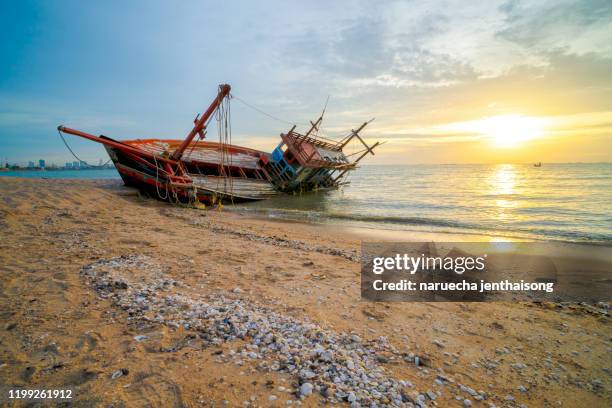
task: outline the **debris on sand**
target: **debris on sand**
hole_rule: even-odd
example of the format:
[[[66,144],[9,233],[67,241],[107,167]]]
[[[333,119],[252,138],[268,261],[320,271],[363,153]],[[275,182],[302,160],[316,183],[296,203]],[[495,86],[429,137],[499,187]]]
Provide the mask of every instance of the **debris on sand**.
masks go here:
[[[305,398],[316,392],[329,402],[348,402],[353,405],[402,407],[425,406],[421,394],[407,386],[410,382],[394,379],[387,374],[378,357],[383,354],[401,356],[400,352],[383,337],[370,341],[363,340],[353,333],[341,333],[324,329],[314,323],[284,315],[239,297],[239,293],[231,291],[213,296],[204,296],[167,277],[162,267],[149,257],[138,255],[129,255],[96,262],[82,268],[81,273],[99,294],[127,312],[130,319],[192,329],[206,346],[239,340],[247,343],[225,355],[228,360],[240,365],[248,361],[255,361],[259,370],[293,374],[298,381],[294,392],[298,398]],[[134,269],[146,271],[148,278],[144,280],[132,278]],[[123,282],[127,285],[117,286],[114,282]]]

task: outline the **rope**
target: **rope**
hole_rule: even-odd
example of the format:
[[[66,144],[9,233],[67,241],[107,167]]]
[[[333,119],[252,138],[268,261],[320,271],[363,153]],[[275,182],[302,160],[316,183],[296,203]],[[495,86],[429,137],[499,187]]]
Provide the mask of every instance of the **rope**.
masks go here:
[[[223,176],[223,189],[224,193],[228,192],[233,206],[233,179],[230,168],[233,164],[233,155],[229,153],[228,146],[232,144],[231,123],[231,108],[229,97],[226,100],[222,101],[217,110],[215,115],[217,122],[220,152],[219,174]],[[221,201],[223,197],[219,197],[219,210],[221,207]],[[226,162],[228,165],[228,174],[225,173]],[[218,178],[217,186],[217,190],[219,190],[219,180]]]
[[[228,97],[226,103],[227,108],[226,125],[226,130],[229,134],[229,146],[233,145],[232,139],[231,116],[231,105],[230,100]],[[230,162],[230,166],[233,166],[233,154],[229,155]],[[232,194],[233,192],[233,180],[231,177],[230,181],[231,185],[230,187]],[[231,202],[232,206],[234,205],[233,196],[233,194],[230,197]]]
[[[62,140],[64,144],[72,155],[76,159],[80,162],[84,162],[87,166],[96,167],[91,165],[77,156],[71,148],[65,139],[62,132],[58,128],[58,133]],[[106,166],[111,160],[112,159],[110,159],[101,166],[100,167]]]
[[[159,166],[156,157],[156,155],[153,155],[154,161],[155,161],[156,173],[156,181],[155,186],[156,184],[156,190],[159,198],[163,200],[167,200],[169,197],[167,186],[167,182],[165,185],[165,197],[163,197],[160,193],[158,183],[159,185]]]
[[[276,121],[290,125],[301,125],[306,126],[310,125],[308,123],[294,122],[285,120],[277,117],[264,111],[261,109],[232,94],[232,98],[236,99],[241,102],[248,107]]]
[[[325,138],[319,135],[326,133],[323,130],[323,119],[329,102],[330,96],[328,95],[321,114],[321,121],[318,128],[315,129],[315,136],[319,138],[335,141],[335,140]]]

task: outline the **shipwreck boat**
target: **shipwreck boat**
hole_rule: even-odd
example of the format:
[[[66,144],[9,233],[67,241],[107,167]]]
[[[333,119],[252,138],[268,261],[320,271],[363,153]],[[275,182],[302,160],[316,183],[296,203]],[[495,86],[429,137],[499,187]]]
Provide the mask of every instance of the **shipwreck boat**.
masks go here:
[[[346,174],[357,167],[357,163],[368,154],[374,154],[373,150],[379,143],[368,146],[358,133],[366,126],[368,121],[339,141],[329,140],[316,135],[323,119],[323,115],[303,134],[298,133],[295,126],[286,133],[281,133],[281,143],[270,153],[232,144],[229,122],[230,85],[219,85],[218,94],[205,112],[194,119],[194,126],[184,140],[151,139],[115,140],[103,135],[97,136],[64,126],[57,127],[60,134],[65,133],[81,137],[103,144],[125,184],[153,192],[161,199],[170,201],[215,203],[223,201],[239,202],[266,199],[279,194],[310,191],[338,187],[343,184]],[[342,152],[346,145],[356,138],[366,147],[353,160]],[[213,117],[217,119],[219,141],[205,141],[208,126]]]

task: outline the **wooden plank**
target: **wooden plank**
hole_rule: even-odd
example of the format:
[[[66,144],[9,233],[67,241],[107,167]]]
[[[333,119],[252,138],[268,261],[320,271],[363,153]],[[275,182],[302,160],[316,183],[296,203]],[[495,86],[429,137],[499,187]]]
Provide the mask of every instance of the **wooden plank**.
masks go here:
[[[265,180],[247,178],[233,177],[206,176],[194,175],[192,174],[193,184],[199,189],[203,189],[221,195],[230,197],[243,198],[254,200],[266,199],[279,194],[269,182]]]

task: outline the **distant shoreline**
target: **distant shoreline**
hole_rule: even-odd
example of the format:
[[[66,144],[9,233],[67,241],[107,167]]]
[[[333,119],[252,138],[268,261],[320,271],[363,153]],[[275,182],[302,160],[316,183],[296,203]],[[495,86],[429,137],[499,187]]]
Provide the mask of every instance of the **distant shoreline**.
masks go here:
[[[0,178],[20,178],[32,180],[35,179],[45,180],[43,179],[72,180],[91,180],[120,179],[119,174],[114,167],[110,168],[100,168],[78,169],[51,169],[44,170],[28,169],[12,170],[12,169],[0,171]]]
[[[24,168],[20,167],[15,167],[5,168],[7,167],[0,168],[0,172],[17,171],[76,171],[99,170],[111,170],[116,168],[112,165],[110,166],[93,166],[73,168],[47,167],[43,168],[39,167],[34,167],[32,168],[28,167]]]
[[[367,163],[360,164],[360,167],[418,167],[422,166],[426,167],[437,166],[498,166],[502,165],[525,166],[533,166],[534,163],[530,162],[485,163],[401,163]],[[76,170],[98,170],[115,169],[114,165],[110,164],[102,166],[92,166],[73,168],[62,167],[51,165],[45,168],[37,167],[0,167],[0,172],[9,171],[53,171]],[[543,166],[574,165],[610,165],[612,162],[605,161],[597,162],[581,162],[541,162]]]

